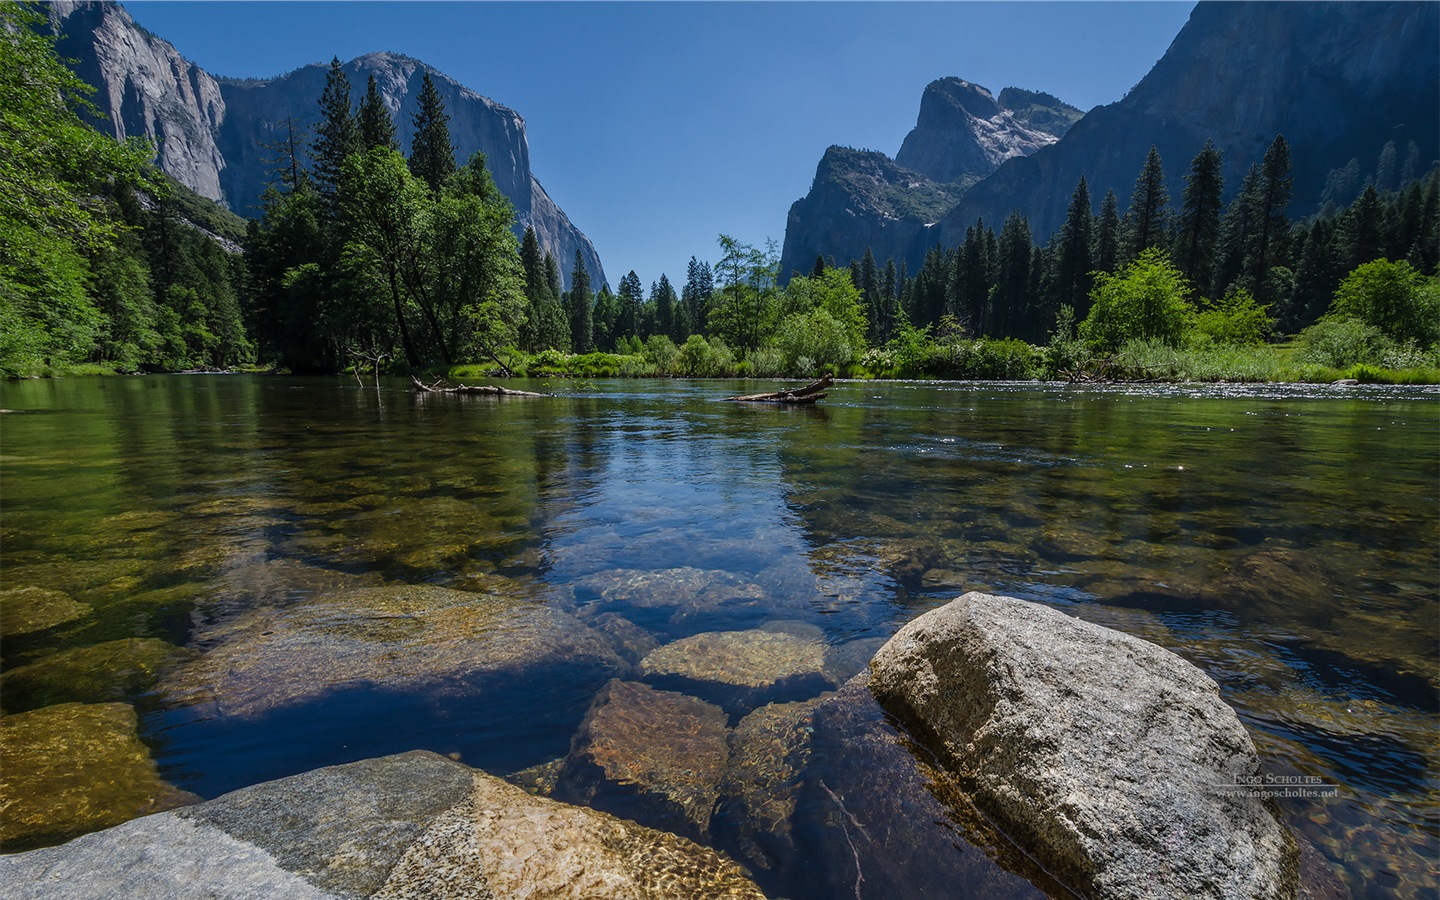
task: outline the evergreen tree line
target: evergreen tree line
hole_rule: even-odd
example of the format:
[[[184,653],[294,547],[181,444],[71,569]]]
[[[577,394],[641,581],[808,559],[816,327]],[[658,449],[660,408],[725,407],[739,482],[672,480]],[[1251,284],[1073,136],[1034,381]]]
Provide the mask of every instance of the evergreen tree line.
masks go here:
[[[239,220],[227,214],[205,214],[202,200],[150,167],[151,148],[139,141],[120,146],[82,123],[80,114],[97,114],[87,95],[94,93],[58,59],[44,14],[17,3],[0,1],[0,159],[5,159],[0,185],[0,374],[13,376],[99,363],[126,371],[227,367],[252,361],[255,352],[245,324],[246,271],[237,257],[196,226],[240,236]]]
[[[1086,179],[1082,176],[1074,189],[1063,226],[1045,244],[1038,244],[1024,216],[1012,212],[998,232],[982,220],[969,227],[961,244],[949,250],[933,247],[912,280],[888,259],[881,275],[871,252],[849,266],[869,314],[871,338],[884,341],[901,314],[911,325],[939,327],[946,320],[975,335],[1044,343],[1065,306],[1081,321],[1088,316],[1098,275],[1116,273],[1155,248],[1184,275],[1191,302],[1216,301],[1244,291],[1268,311],[1277,333],[1294,334],[1315,323],[1328,310],[1343,276],[1376,259],[1404,261],[1420,274],[1435,275],[1440,264],[1440,169],[1417,179],[1411,153],[1399,176],[1394,173],[1394,144],[1385,146],[1374,176],[1345,209],[1331,204],[1308,220],[1292,221],[1287,214],[1292,190],[1290,150],[1283,136],[1276,136],[1261,162],[1250,167],[1233,199],[1225,205],[1221,153],[1210,141],[1193,159],[1178,206],[1167,196],[1161,158],[1153,146],[1138,176],[1129,208],[1122,215],[1114,191],[1107,191],[1096,212]]]
[[[1356,163],[1331,173],[1325,210],[1306,221],[1290,220],[1290,149],[1278,135],[1226,204],[1221,154],[1210,142],[1194,157],[1178,204],[1167,197],[1161,159],[1152,147],[1123,215],[1112,190],[1095,207],[1085,177],[1078,180],[1063,226],[1042,246],[1017,212],[995,229],[977,220],[956,248],[933,247],[916,273],[870,253],[839,267],[822,259],[781,286],[777,251],[721,234],[715,263],[692,257],[679,293],[665,274],[645,289],[635,271],[597,289],[577,252],[564,291],[560,260],[542,251],[533,228],[516,241],[510,204],[496,188],[480,154],[458,166],[442,98],[427,72],[423,79],[409,157],[402,156],[390,114],[372,77],[358,105],[340,62],[332,59],[313,136],[286,124],[272,148],[273,178],[260,219],[249,224],[239,256],[200,229],[226,230],[195,197],[148,166],[149,148],[102,140],[79,120],[88,90],[56,57],[41,16],[14,2],[0,2],[0,152],[11,167],[0,183],[0,369],[9,374],[102,361],[125,370],[226,367],[258,361],[298,371],[404,368],[485,360],[505,372],[515,349],[547,358],[598,351],[647,355],[659,370],[703,373],[748,360],[752,371],[793,371],[850,366],[868,351],[903,355],[920,337],[959,353],[966,335],[1039,344],[1090,320],[1097,301],[1111,307],[1140,273],[1162,273],[1217,336],[1243,320],[1247,331],[1298,333],[1325,316],[1347,276],[1378,260],[1400,261],[1399,282],[1411,293],[1440,266],[1440,171],[1417,177],[1417,151],[1384,147],[1373,174],[1361,182]],[[1101,315],[1086,334],[1103,332]]]
[[[423,77],[409,159],[401,155],[393,121],[372,76],[358,108],[353,107],[350,82],[337,58],[332,60],[320,102],[322,117],[309,141],[287,124],[285,139],[275,145],[275,182],[266,191],[262,218],[251,225],[245,245],[253,304],[251,324],[263,357],[293,371],[336,371],[347,367],[375,369],[488,359],[503,368],[500,353],[517,342],[528,323],[526,285],[519,248],[511,229],[514,210],[492,181],[482,154],[457,167],[443,101],[428,72]]]

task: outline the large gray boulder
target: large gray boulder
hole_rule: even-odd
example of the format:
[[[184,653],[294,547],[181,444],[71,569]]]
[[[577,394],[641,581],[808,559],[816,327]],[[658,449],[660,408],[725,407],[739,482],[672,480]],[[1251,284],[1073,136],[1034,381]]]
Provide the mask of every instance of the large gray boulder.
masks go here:
[[[686,840],[597,812],[533,796],[501,780],[428,752],[419,751],[322,769],[243,789],[182,811],[154,814],[50,848],[0,858],[0,898],[188,900],[193,897],[318,900],[334,898],[589,898],[759,898],[763,896],[732,861]]]
[[[1190,897],[1249,898],[1294,896],[1297,888],[1297,850],[1293,838],[1256,794],[1232,787],[1258,776],[1259,764],[1252,741],[1210,677],[1176,655],[1150,643],[1021,600],[971,592],[909,623],[877,653],[871,664],[871,689],[881,704],[905,721],[954,773],[975,804],[1050,871],[1083,896],[1114,898]]]

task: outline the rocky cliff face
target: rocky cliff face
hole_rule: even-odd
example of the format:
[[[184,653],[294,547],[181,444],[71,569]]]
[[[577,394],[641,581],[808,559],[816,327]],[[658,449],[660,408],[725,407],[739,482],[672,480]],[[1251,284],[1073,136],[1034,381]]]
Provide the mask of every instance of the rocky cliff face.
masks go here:
[[[117,4],[61,0],[50,7],[52,25],[61,36],[60,54],[76,60],[76,73],[99,90],[94,102],[110,119],[97,125],[120,139],[138,135],[154,141],[160,168],[203,196],[222,201],[241,215],[258,216],[261,194],[272,177],[274,150],[266,148],[283,139],[289,126],[309,133],[320,118],[318,102],[329,66],[314,64],[270,80],[215,78],[187,60],[169,43],[145,31]],[[594,247],[549,196],[531,171],[524,120],[518,113],[483,96],[415,59],[390,53],[370,53],[345,65],[357,105],[372,74],[395,120],[402,147],[409,146],[423,73],[429,71],[444,101],[459,162],[482,152],[498,187],[515,205],[517,234],[532,225],[542,248],[554,253],[567,280],[578,249],[596,285],[604,281],[603,268]]]
[[[925,89],[916,126],[908,135],[895,158],[896,163],[922,173],[937,182],[952,182],[968,177],[988,175],[1008,159],[1026,156],[1058,140],[1054,133],[1022,123],[983,87],[954,77],[935,80]],[[1030,113],[1042,96],[1052,101],[1058,114],[1072,110],[1077,120],[1080,112],[1046,95],[1008,88],[1001,95]],[[1053,115],[1056,123],[1064,121],[1063,115]]]
[[[941,184],[896,163],[882,153],[831,146],[822,158],[809,194],[790,206],[781,261],[781,276],[788,278],[793,271],[807,274],[819,254],[843,266],[870,248],[878,260],[922,258],[928,246],[927,236],[934,224],[951,208],[963,192],[965,183]]]
[[[182,57],[173,46],[140,28],[123,9],[113,4],[58,0],[48,6],[52,27],[60,37],[57,48],[61,57],[76,60],[75,73],[98,90],[92,101],[109,119],[92,121],[97,128],[121,141],[136,137],[150,140],[156,147],[159,168],[205,197],[221,199],[220,173],[227,165],[214,137],[226,114],[219,84],[209,74]]]
[[[1011,158],[1027,156],[1055,142],[1083,113],[1047,94],[1006,87],[998,101],[987,88],[953,77],[933,81],[923,93],[918,121],[893,161],[882,153],[830,147],[820,164],[809,194],[791,206],[781,261],[782,276],[809,270],[817,254],[832,258],[841,265],[871,249],[878,259],[903,259],[916,269],[934,238],[934,225],[957,203],[967,188]]]
[[[1261,158],[1276,134],[1284,134],[1291,147],[1295,189],[1291,214],[1306,214],[1315,211],[1327,172],[1356,157],[1364,170],[1371,167],[1385,142],[1393,140],[1402,149],[1413,140],[1426,164],[1440,153],[1440,5],[1429,3],[1226,3],[1200,3],[1161,60],[1123,100],[1091,111],[1056,143],[1028,157],[1006,161],[995,173],[970,191],[940,226],[938,238],[949,247],[962,238],[965,227],[980,217],[997,222],[1015,208],[1028,216],[1036,236],[1048,236],[1062,223],[1068,200],[1081,174],[1086,175],[1093,199],[1113,188],[1124,208],[1150,145],[1157,147],[1164,162],[1171,201],[1179,199],[1190,161],[1209,137],[1224,153],[1227,195],[1235,193],[1246,169]]]

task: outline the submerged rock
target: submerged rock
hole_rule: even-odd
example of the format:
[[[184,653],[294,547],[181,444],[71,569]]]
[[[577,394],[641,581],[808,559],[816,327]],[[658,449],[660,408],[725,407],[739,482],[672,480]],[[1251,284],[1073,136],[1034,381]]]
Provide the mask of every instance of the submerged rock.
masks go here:
[[[726,716],[720,708],[683,694],[657,690],[647,685],[616,680],[609,683],[597,696],[575,739],[553,795],[558,799],[583,803],[656,827],[698,838],[708,836],[710,820],[728,758]]]
[[[724,798],[716,814],[724,820],[725,836],[738,845],[741,859],[761,869],[774,869],[794,860],[796,851],[792,822],[810,752],[811,718],[816,707],[829,693],[806,701],[769,704],[746,715],[728,737],[730,758],[720,790]]]
[[[871,666],[873,694],[933,747],[977,805],[1068,886],[1084,894],[1118,898],[1168,896],[1232,898],[1292,896],[1296,889],[1296,844],[1261,800],[1232,787],[1258,775],[1259,765],[1251,739],[1212,681],[1192,665],[1153,644],[1017,599],[972,593],[909,623],[875,656]]]
[[[811,707],[791,739],[809,739],[801,754],[806,766],[788,831],[797,849],[792,853],[784,841],[757,834],[754,840],[775,857],[766,887],[781,896],[802,892],[815,896],[873,898],[970,896],[1043,899],[1046,889],[1061,897],[1064,891],[999,835],[961,796],[948,775],[932,766],[891,722],[868,690],[868,674],[863,673]],[[783,838],[787,832],[779,827],[773,834]]]
[[[65,592],[32,586],[23,586],[0,591],[0,614],[3,618],[4,634],[8,637],[39,632],[82,618],[91,612],[91,606],[75,601]]]
[[[94,645],[63,650],[7,672],[0,678],[0,694],[11,712],[69,702],[100,703],[119,700],[149,690],[163,670],[194,654],[167,642],[151,638],[128,638]]]
[[[833,685],[826,676],[826,646],[819,628],[797,624],[795,628],[773,628],[697,634],[657,648],[642,659],[638,667],[644,676],[666,683],[682,684],[701,696],[718,695],[713,698],[727,707],[776,693],[815,693]]]
[[[501,780],[427,752],[416,752],[330,767],[236,791],[185,810],[149,816],[60,846],[0,858],[0,898],[16,900],[63,895],[74,900],[143,896],[147,900],[187,900],[194,897],[374,898],[444,900],[467,898],[759,898],[763,896],[730,860],[690,842],[600,813],[533,796]]]
[[[66,703],[0,718],[0,845],[5,851],[34,846],[117,824],[142,815],[191,802],[197,799],[162,780],[146,746],[137,738],[137,717],[131,706],[121,703],[90,704]]]
[[[763,620],[776,604],[760,585],[725,571],[681,567],[659,570],[634,570],[614,569],[598,572],[580,580],[576,586],[581,595],[590,594],[597,598],[588,608],[588,614],[596,615],[614,611],[624,612],[629,619],[645,627],[682,626],[688,631],[725,624],[752,624]]]
[[[215,647],[161,680],[160,691],[174,704],[214,703],[223,715],[257,716],[275,708],[317,699],[336,689],[366,685],[412,690],[423,685],[500,673],[517,674],[536,667],[556,667],[581,673],[616,674],[624,665],[605,638],[569,614],[524,600],[421,585],[376,587],[336,593],[285,608],[257,610],[220,625],[199,636],[201,642],[215,642]]]

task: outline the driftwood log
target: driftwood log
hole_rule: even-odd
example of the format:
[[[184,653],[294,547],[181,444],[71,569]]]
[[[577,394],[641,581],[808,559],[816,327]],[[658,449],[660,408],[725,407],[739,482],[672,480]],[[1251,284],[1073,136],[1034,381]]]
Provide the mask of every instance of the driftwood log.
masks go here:
[[[828,395],[824,392],[833,384],[832,377],[827,374],[819,380],[799,389],[752,395],[724,398],[728,401],[745,402],[761,402],[795,404],[814,403]]]
[[[470,394],[476,394],[498,396],[543,397],[550,395],[526,391],[514,390],[498,386],[484,385],[470,386],[462,384],[454,387],[440,387],[439,381],[427,386],[412,374],[412,381],[417,391],[427,393]]]

